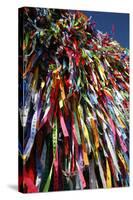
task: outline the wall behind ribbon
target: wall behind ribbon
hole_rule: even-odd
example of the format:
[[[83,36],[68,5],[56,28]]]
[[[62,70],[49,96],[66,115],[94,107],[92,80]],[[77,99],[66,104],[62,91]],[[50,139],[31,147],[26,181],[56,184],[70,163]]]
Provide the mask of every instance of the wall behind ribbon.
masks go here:
[[[72,10],[50,9],[40,8],[24,7],[19,9],[19,191],[25,193],[56,191],[74,190],[104,188],[121,187],[129,186],[129,49],[125,48],[110,34],[97,29],[92,16],[81,11]]]

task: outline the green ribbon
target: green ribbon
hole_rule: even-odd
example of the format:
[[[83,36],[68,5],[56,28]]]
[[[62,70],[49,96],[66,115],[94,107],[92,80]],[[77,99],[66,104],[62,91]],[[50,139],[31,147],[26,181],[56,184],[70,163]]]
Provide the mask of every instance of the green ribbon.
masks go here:
[[[53,171],[53,163],[55,159],[56,155],[57,143],[57,117],[55,117],[53,127],[52,139],[53,143],[53,160],[49,174],[45,185],[43,191],[44,192],[48,192],[49,190],[50,185]]]
[[[81,145],[81,141],[80,134],[79,130],[77,117],[75,111],[74,114],[74,119],[76,132],[77,136],[78,144]]]

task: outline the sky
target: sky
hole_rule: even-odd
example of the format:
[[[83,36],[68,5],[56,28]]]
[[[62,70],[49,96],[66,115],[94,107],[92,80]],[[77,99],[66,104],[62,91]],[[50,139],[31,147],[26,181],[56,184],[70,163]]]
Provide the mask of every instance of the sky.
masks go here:
[[[96,23],[96,29],[97,29],[103,32],[108,32],[110,35],[112,32],[112,26],[114,30],[113,38],[118,41],[121,45],[122,46],[126,48],[129,48],[129,14],[123,13],[118,13],[102,12],[88,11],[84,11],[84,13],[88,16],[92,16],[92,21],[93,19]]]

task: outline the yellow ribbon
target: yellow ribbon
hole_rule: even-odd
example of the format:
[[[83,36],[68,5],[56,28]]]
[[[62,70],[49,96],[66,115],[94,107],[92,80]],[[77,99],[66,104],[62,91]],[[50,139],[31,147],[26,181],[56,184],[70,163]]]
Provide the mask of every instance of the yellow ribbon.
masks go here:
[[[99,145],[99,138],[97,129],[96,124],[94,118],[91,118],[90,121],[91,126],[94,137],[94,141],[96,149],[98,149]]]
[[[106,184],[107,188],[111,188],[112,186],[111,174],[109,165],[108,160],[106,157]]]

